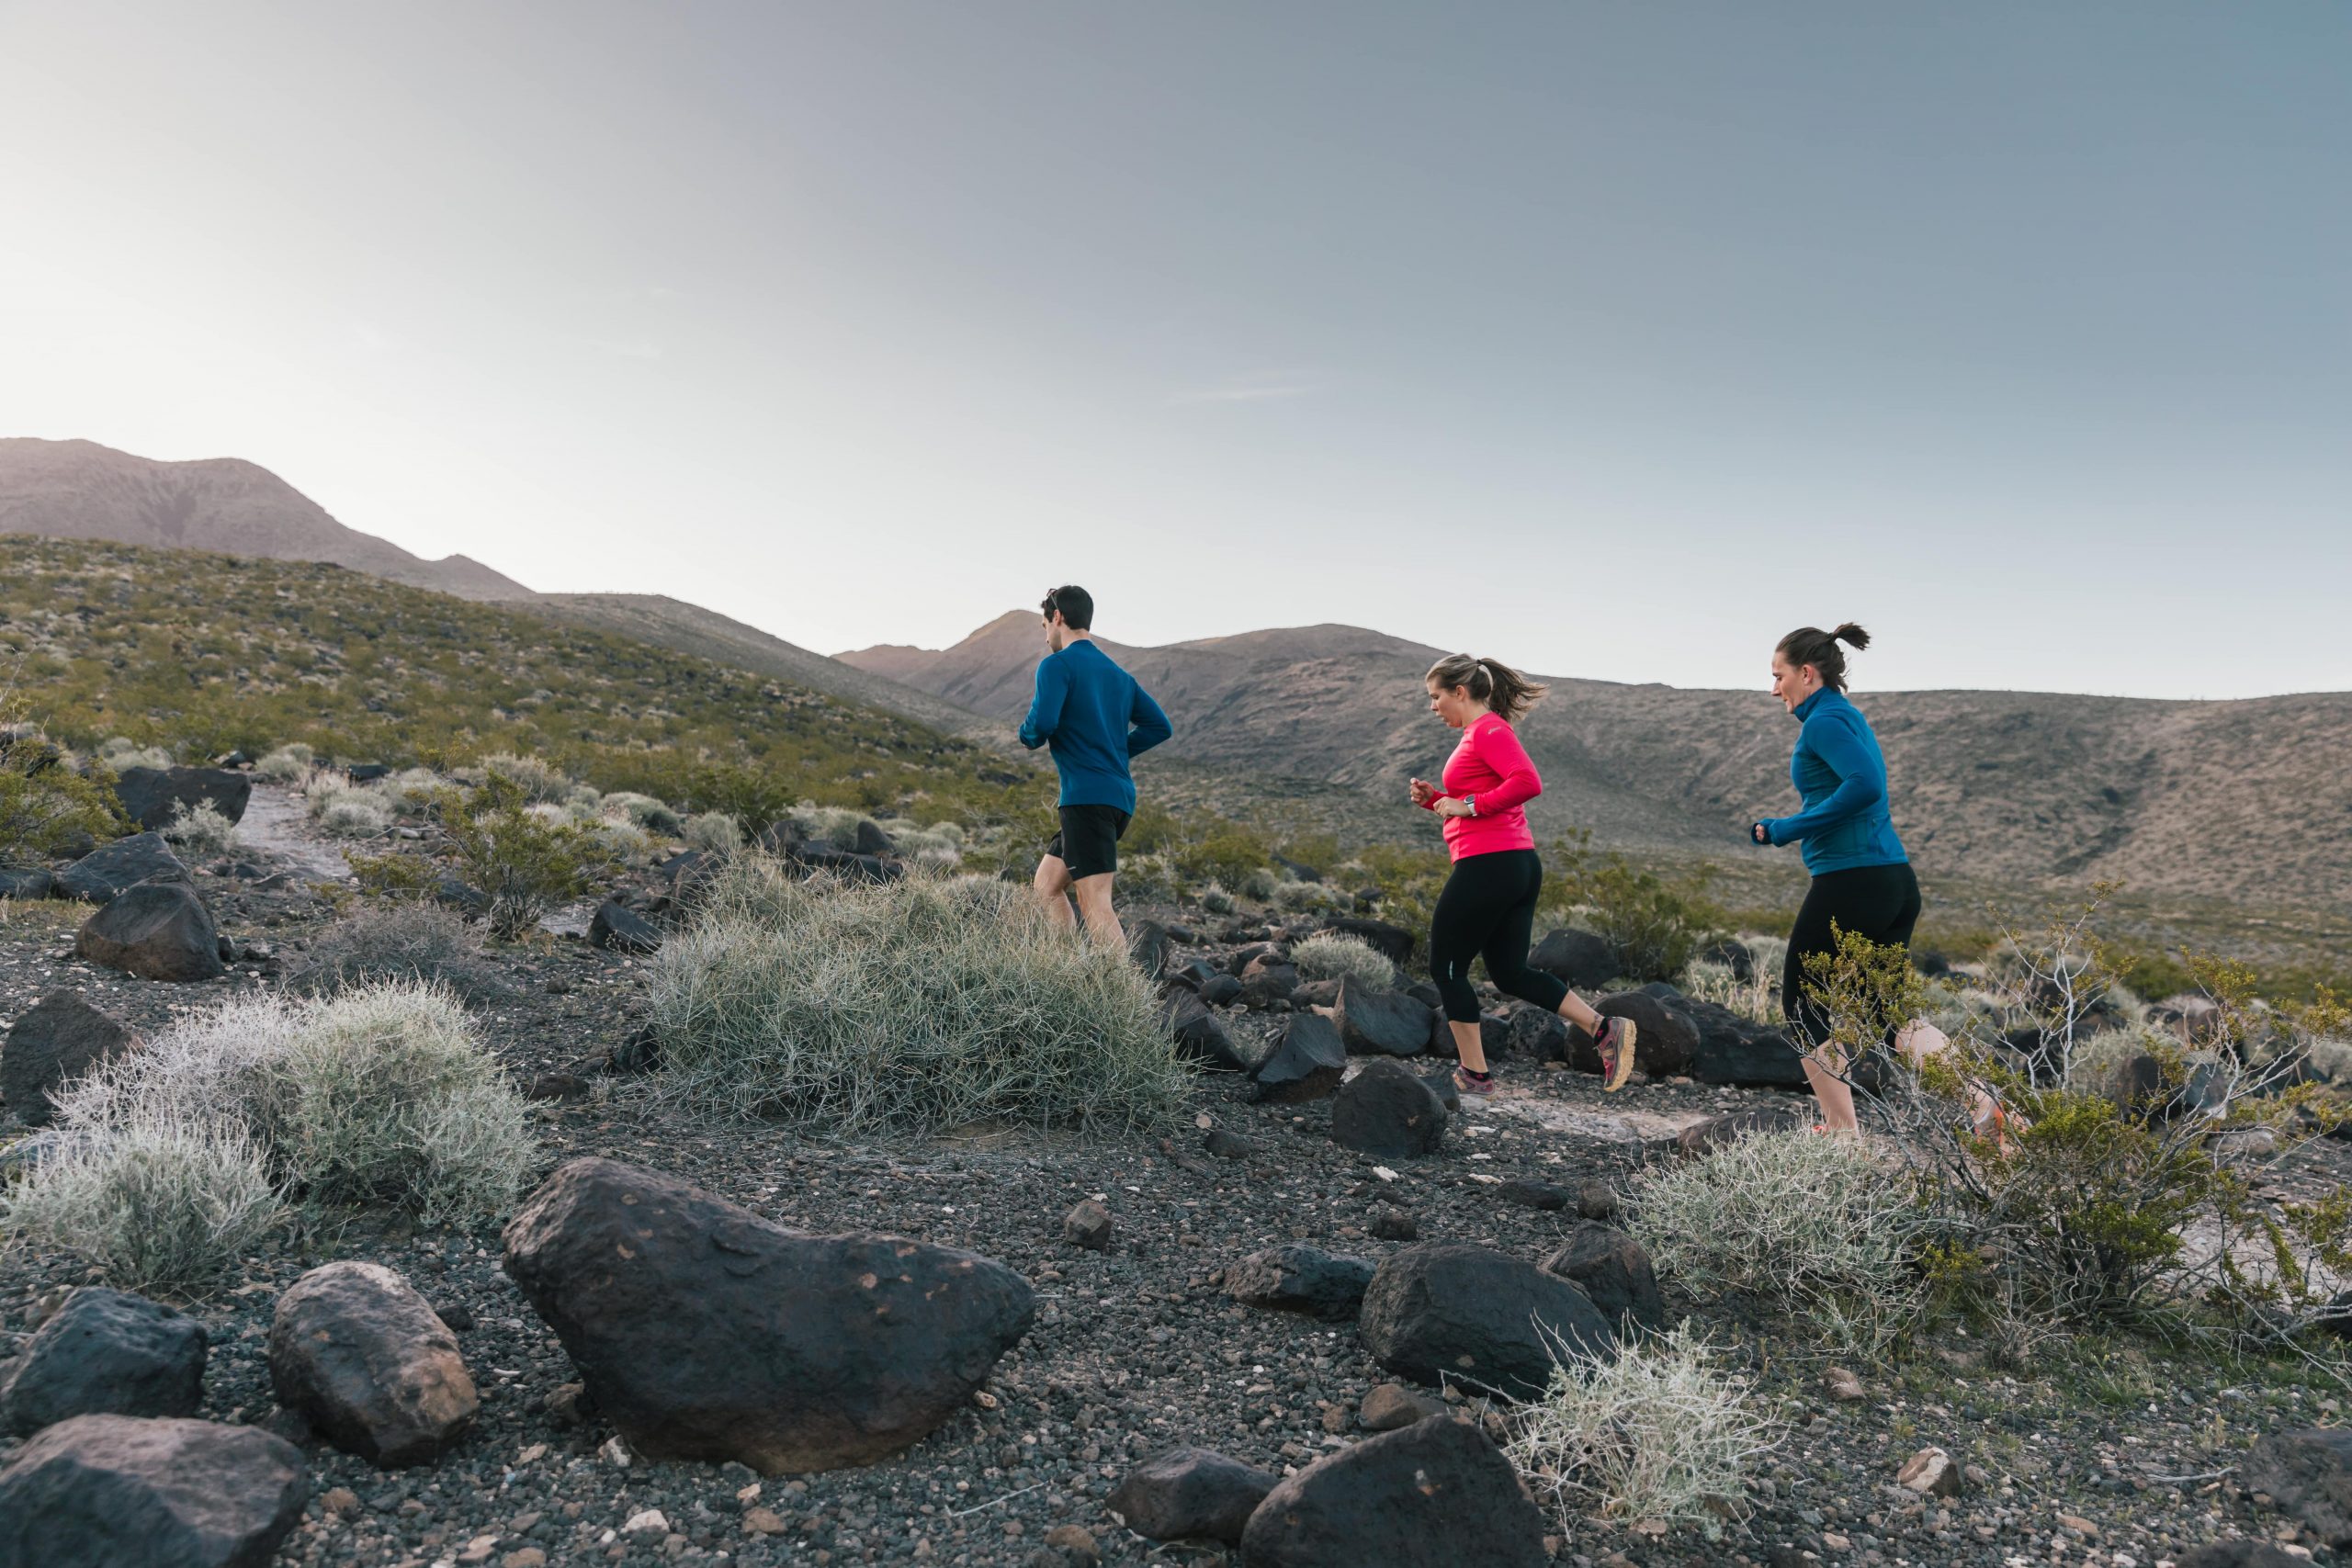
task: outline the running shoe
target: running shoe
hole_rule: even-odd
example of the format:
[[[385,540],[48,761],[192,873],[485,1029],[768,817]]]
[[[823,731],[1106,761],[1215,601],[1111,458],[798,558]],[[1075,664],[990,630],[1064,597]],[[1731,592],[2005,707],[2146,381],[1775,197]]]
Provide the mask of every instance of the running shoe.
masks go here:
[[[1605,1016],[1595,1040],[1602,1067],[1604,1092],[1616,1092],[1627,1082],[1634,1066],[1634,1046],[1638,1028],[1631,1019]]]
[[[1459,1093],[1483,1098],[1492,1097],[1496,1090],[1496,1086],[1491,1075],[1475,1076],[1464,1068],[1457,1066],[1453,1077],[1453,1086]]]

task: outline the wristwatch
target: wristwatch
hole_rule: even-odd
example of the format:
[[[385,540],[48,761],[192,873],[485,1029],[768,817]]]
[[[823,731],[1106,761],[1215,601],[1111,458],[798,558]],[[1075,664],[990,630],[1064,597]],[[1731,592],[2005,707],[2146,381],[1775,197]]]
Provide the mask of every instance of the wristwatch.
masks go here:
[[[1464,796],[1464,800],[1469,810],[1469,815],[1473,818],[1477,817],[1475,794],[1468,794]]]

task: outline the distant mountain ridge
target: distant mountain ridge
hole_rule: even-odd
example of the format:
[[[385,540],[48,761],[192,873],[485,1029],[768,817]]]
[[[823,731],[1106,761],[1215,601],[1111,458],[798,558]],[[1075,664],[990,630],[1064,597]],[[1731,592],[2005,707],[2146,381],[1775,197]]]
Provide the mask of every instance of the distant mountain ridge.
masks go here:
[[[1858,691],[1888,756],[1895,822],[1922,868],[2026,886],[2117,878],[2142,891],[2352,911],[2352,693],[2203,702],[1973,691],[1883,693]],[[1397,804],[1409,775],[1434,776],[1453,739],[1425,711],[1421,675],[1445,651],[1362,628],[1326,625],[1138,649],[1101,640],[1166,706],[1178,730],[1168,755],[1248,780],[1298,779],[1364,791],[1369,810]],[[1531,811],[1540,833],[1589,826],[1602,842],[1745,855],[1744,823],[1796,809],[1787,768],[1793,727],[1770,694],[1558,679],[1521,728],[1547,786]],[[1022,716],[1044,642],[1035,611],[1002,615],[942,651],[885,645],[836,658],[1005,721]]]
[[[462,554],[429,561],[381,538],[349,528],[275,473],[237,457],[167,462],[141,457],[88,441],[0,437],[0,531],[154,547],[191,548],[269,558],[331,562],[361,572],[476,601],[535,599],[532,590]]]

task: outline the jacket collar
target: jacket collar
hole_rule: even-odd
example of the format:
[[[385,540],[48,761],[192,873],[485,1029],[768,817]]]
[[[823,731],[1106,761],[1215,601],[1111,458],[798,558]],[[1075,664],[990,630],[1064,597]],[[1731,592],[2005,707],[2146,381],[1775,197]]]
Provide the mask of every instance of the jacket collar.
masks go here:
[[[1833,705],[1827,699],[1843,700],[1833,688],[1824,686],[1791,710],[1792,716],[1802,723],[1814,712],[1824,705]]]

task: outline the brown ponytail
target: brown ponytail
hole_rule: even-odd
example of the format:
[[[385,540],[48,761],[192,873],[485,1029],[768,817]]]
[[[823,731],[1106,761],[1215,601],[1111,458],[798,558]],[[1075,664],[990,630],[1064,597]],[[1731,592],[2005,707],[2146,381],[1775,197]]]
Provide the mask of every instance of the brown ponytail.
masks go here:
[[[1825,685],[1842,693],[1847,689],[1846,658],[1840,641],[1859,651],[1870,646],[1870,635],[1858,624],[1847,622],[1827,632],[1810,626],[1792,631],[1781,639],[1775,650],[1792,667],[1814,666]]]
[[[1424,682],[1433,682],[1444,688],[1464,690],[1507,721],[1514,723],[1547,692],[1547,687],[1497,661],[1459,653],[1442,660],[1429,669]]]

